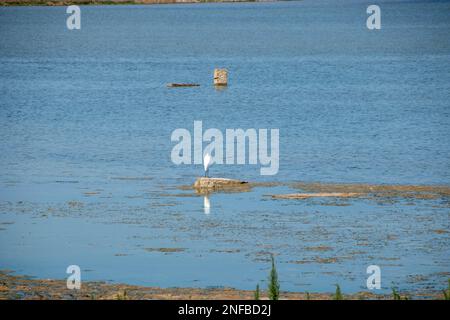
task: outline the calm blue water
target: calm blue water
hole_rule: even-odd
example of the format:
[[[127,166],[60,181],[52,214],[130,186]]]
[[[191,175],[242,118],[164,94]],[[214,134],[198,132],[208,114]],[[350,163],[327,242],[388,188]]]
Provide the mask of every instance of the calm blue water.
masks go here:
[[[430,232],[436,229],[450,230],[448,199],[416,201],[415,205],[402,201],[387,206],[370,200],[350,200],[346,206],[321,205],[320,201],[273,201],[263,195],[295,191],[286,187],[258,188],[248,193],[211,195],[211,214],[203,213],[203,199],[177,187],[190,184],[202,173],[202,165],[173,165],[170,159],[172,130],[180,127],[193,131],[193,120],[203,120],[203,128],[278,128],[280,132],[280,170],[276,176],[259,176],[260,165],[213,166],[210,174],[253,181],[355,182],[397,184],[450,184],[450,1],[378,1],[382,12],[382,30],[370,32],[366,27],[368,1],[305,1],[275,3],[81,7],[81,30],[67,30],[65,7],[0,7],[0,267],[39,277],[64,278],[67,265],[79,264],[85,272],[83,278],[161,286],[232,286],[250,290],[267,279],[269,253],[276,253],[283,290],[331,291],[338,282],[347,293],[365,289],[365,269],[370,263],[383,266],[383,287],[388,290],[393,282],[401,288],[441,288],[450,272],[449,235]],[[215,90],[211,84],[214,67],[227,67],[231,84],[224,90]],[[192,82],[202,84],[199,88],[166,89],[169,82]],[[184,248],[183,252],[166,254],[144,249],[162,247]],[[337,258],[333,263],[293,263],[318,257]],[[321,244],[333,248],[328,252],[316,252],[307,249]],[[426,279],[419,283],[409,280],[417,274]]]

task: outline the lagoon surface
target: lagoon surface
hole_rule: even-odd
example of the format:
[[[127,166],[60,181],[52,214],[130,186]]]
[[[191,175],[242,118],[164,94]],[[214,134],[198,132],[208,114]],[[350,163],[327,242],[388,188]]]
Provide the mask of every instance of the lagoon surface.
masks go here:
[[[265,288],[272,253],[276,258],[282,290],[318,292],[333,291],[337,282],[345,293],[366,290],[366,267],[373,264],[382,267],[382,293],[394,285],[403,290],[431,290],[443,288],[450,273],[450,198],[414,199],[272,200],[267,194],[299,192],[288,183],[301,182],[429,185],[450,185],[450,1],[378,1],[382,12],[382,30],[371,31],[366,28],[367,1],[304,1],[298,2],[128,6],[81,6],[81,30],[67,30],[65,7],[2,7],[0,15],[0,268],[41,278],[65,279],[67,265],[80,265],[83,280],[102,280],[160,287],[196,287],[227,286],[253,290],[258,282]],[[257,187],[248,192],[210,194],[210,213],[204,211],[204,197],[184,187],[203,174],[202,165],[173,165],[170,156],[175,143],[170,140],[173,129],[185,128],[193,132],[194,120],[201,120],[205,128],[280,129],[280,169],[276,176],[260,176],[260,165],[215,165],[210,172],[213,176],[235,178],[255,182],[278,182]],[[217,91],[212,85],[212,73],[217,66],[229,69],[229,87]],[[166,88],[169,82],[200,83],[196,88]]]

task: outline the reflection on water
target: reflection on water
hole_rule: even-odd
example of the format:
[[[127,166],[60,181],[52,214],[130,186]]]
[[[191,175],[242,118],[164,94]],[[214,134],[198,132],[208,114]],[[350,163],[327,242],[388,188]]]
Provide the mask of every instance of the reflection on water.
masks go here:
[[[214,86],[214,89],[218,92],[223,92],[227,90],[228,88],[228,86]]]
[[[210,196],[206,195],[204,197],[204,213],[206,214],[210,214],[210,202],[209,197]]]

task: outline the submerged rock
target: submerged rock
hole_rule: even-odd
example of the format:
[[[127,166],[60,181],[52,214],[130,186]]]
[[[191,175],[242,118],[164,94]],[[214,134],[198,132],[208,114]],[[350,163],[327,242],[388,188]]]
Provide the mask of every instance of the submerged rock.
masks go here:
[[[217,191],[222,190],[227,191],[245,191],[249,189],[249,186],[248,182],[233,179],[221,178],[217,178],[199,177],[195,182],[193,186],[197,191],[202,191],[206,192],[211,191]]]

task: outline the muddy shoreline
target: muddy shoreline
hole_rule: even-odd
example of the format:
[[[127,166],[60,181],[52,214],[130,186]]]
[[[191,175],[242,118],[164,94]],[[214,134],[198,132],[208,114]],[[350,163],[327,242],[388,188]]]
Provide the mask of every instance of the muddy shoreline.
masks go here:
[[[292,214],[275,212],[273,216],[257,211],[250,211],[245,215],[224,214],[228,209],[220,209],[229,202],[229,190],[214,190],[205,194],[212,196],[213,216],[197,215],[202,205],[194,198],[206,195],[197,192],[193,185],[162,186],[165,193],[161,195],[161,186],[141,200],[144,204],[156,197],[150,207],[124,206],[109,202],[112,197],[100,198],[106,191],[80,189],[86,199],[67,203],[60,206],[22,202],[4,204],[3,211],[28,215],[21,222],[12,216],[4,217],[0,226],[4,232],[38,222],[45,223],[56,218],[72,218],[95,219],[108,225],[135,225],[138,229],[134,229],[123,242],[107,243],[108,247],[114,246],[111,261],[144,257],[148,262],[174,259],[178,256],[199,258],[212,257],[216,254],[233,255],[233,259],[240,257],[258,272],[258,263],[266,262],[270,254],[275,254],[285,281],[282,299],[307,299],[308,285],[314,285],[316,277],[328,277],[326,289],[314,289],[329,294],[309,292],[309,299],[332,299],[334,283],[348,284],[355,275],[348,274],[348,270],[357,270],[371,263],[379,264],[383,268],[405,268],[419,255],[427,258],[434,271],[419,269],[410,270],[402,277],[395,276],[385,282],[383,294],[376,295],[370,292],[363,292],[343,286],[345,299],[392,299],[388,286],[395,280],[401,294],[412,299],[442,299],[442,291],[449,276],[445,254],[448,241],[448,213],[450,190],[448,186],[311,183],[294,182],[278,183],[249,182],[250,190],[234,190],[245,199],[253,192],[252,201],[263,201],[277,208],[286,205],[294,210]],[[209,283],[194,288],[179,279],[173,285],[182,287],[170,287],[160,283],[143,282],[146,286],[94,281],[82,282],[82,290],[67,290],[65,280],[36,279],[0,270],[0,299],[253,299],[253,291],[222,287],[208,287]],[[148,180],[148,176],[144,178],[130,177],[113,179],[125,183]],[[230,286],[230,278],[215,278],[210,283]],[[374,217],[380,220],[381,229],[374,229],[369,222]],[[302,282],[296,284],[290,268],[297,270]],[[255,285],[267,277],[265,272],[254,278]],[[104,216],[98,214],[98,203],[104,203]],[[281,194],[282,200],[272,200],[269,194]],[[200,251],[196,245],[203,240],[208,241]],[[184,202],[189,204],[186,209],[174,210]],[[142,279],[152,279],[152,275],[143,273]],[[340,197],[357,192],[356,197]],[[112,231],[101,229],[104,235],[109,235]],[[276,239],[295,239],[295,245],[288,241]],[[21,251],[22,239],[15,248]],[[103,279],[98,274],[91,279]],[[34,270],[20,272],[34,274]],[[196,277],[192,275],[189,280],[196,281]],[[129,212],[125,216],[116,213]],[[175,233],[177,238],[168,238]],[[351,294],[345,295],[345,288]],[[347,229],[341,225],[352,226]]]
[[[74,0],[70,1],[58,0],[5,0],[7,1],[0,2],[0,6],[58,6],[81,5],[143,5],[166,4],[185,4],[208,3],[219,3],[252,2],[274,2],[280,0],[210,0]]]
[[[116,284],[97,281],[82,282],[81,290],[71,290],[67,289],[65,280],[43,279],[37,279],[20,275],[14,275],[9,271],[2,270],[0,274],[0,300],[118,300],[254,300],[254,292],[250,290],[239,290],[232,288],[167,288],[139,286],[124,284]],[[286,292],[285,292],[281,292],[280,299],[291,300],[331,300],[335,297],[333,293]],[[368,292],[361,292],[349,295],[344,294],[344,300],[387,300],[392,299],[392,295],[379,295]],[[400,292],[401,296],[417,299],[443,299],[443,294],[437,291],[424,293],[418,292]],[[267,294],[262,290],[260,299],[267,300]]]
[[[270,194],[266,195],[276,199],[302,199],[314,197],[349,198],[356,197],[370,199],[390,198],[419,199],[425,200],[434,199],[446,199],[450,198],[450,186],[444,185],[382,184],[344,183],[299,182],[294,181],[290,182],[243,182],[226,185],[226,188],[212,184],[199,187],[200,180],[227,180],[236,182],[236,180],[225,178],[198,178],[193,185],[182,185],[175,188],[182,190],[194,190],[197,195],[203,195],[204,193],[223,192],[247,192],[255,188],[263,187],[267,188],[284,186],[301,193],[277,194]]]

